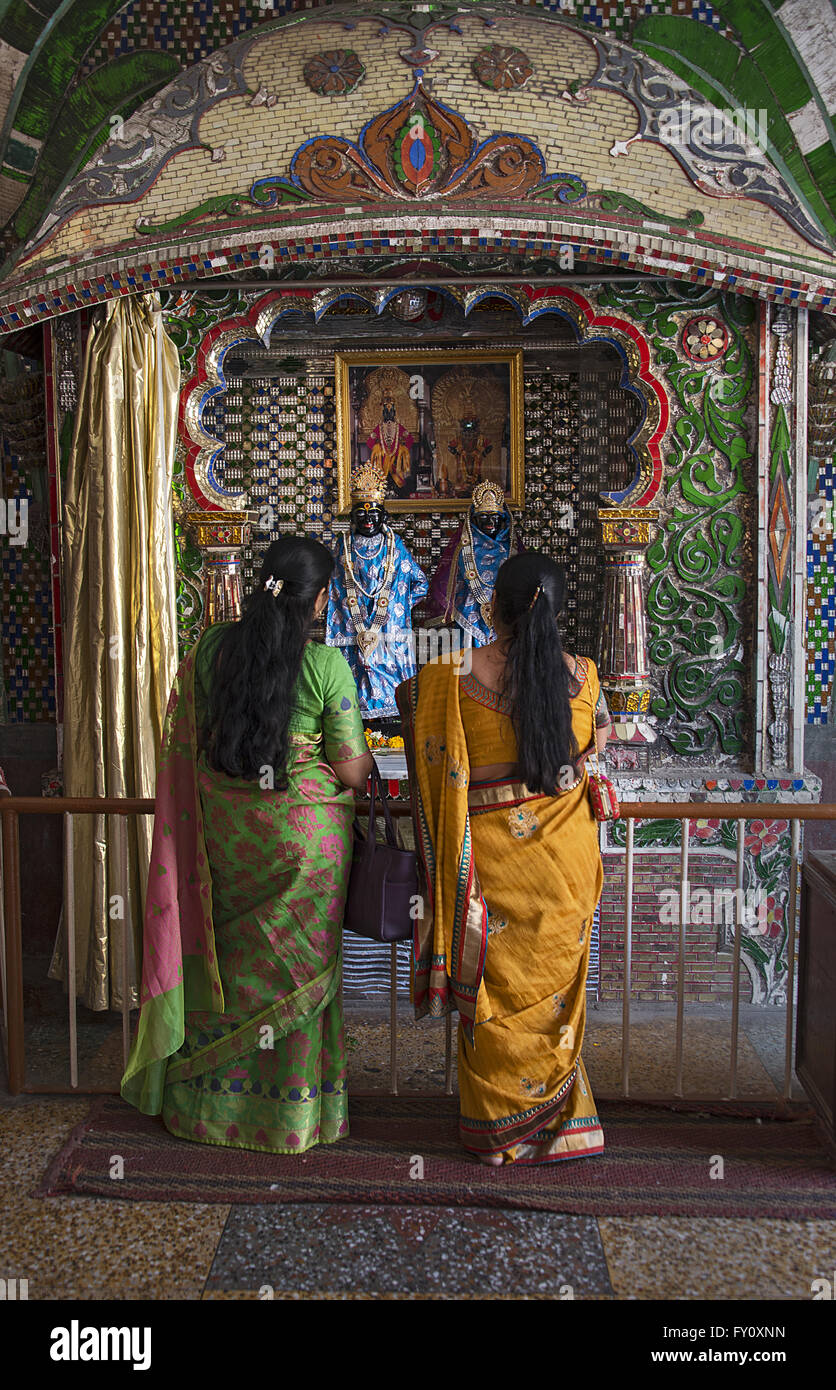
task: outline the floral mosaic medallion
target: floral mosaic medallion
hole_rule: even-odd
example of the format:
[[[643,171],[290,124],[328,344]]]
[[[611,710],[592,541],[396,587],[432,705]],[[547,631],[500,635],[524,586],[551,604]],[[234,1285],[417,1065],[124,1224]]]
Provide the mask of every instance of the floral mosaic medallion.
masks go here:
[[[355,89],[365,74],[364,66],[355,52],[349,49],[335,49],[321,52],[306,62],[303,71],[304,80],[309,88],[321,96],[346,95]]]
[[[483,85],[497,91],[522,87],[533,72],[533,67],[529,58],[522,50],[511,46],[495,44],[480,50],[473,59],[472,69],[479,82]]]
[[[697,317],[688,321],[683,331],[681,340],[683,350],[691,360],[704,362],[719,358],[726,352],[729,344],[729,333],[724,323],[719,318]]]

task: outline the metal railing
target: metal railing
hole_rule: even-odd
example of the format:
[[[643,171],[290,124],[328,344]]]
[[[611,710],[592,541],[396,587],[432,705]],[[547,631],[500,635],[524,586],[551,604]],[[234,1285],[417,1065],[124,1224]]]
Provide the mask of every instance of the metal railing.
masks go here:
[[[4,797],[0,799],[2,826],[2,894],[0,898],[0,962],[3,968],[3,1030],[9,1092],[13,1093],[117,1093],[118,1077],[114,1086],[79,1085],[77,999],[75,985],[74,859],[73,816],[109,814],[117,817],[116,853],[119,881],[127,885],[127,815],[154,815],[154,800],[133,798],[70,798]],[[630,1010],[632,989],[634,831],[636,820],[678,820],[681,826],[678,959],[675,1033],[675,1099],[684,1094],[684,1036],[686,957],[689,899],[688,865],[691,821],[702,818],[737,821],[737,839],[729,1082],[727,1096],[700,1099],[733,1101],[737,1098],[745,831],[746,820],[787,820],[792,823],[787,945],[787,1005],[782,1100],[788,1101],[791,1095],[795,1007],[794,996],[796,929],[799,889],[800,827],[803,820],[836,820],[836,804],[710,802],[622,802],[621,815],[626,823],[622,1019],[621,1096],[639,1099],[630,1090],[631,1038]],[[23,985],[23,951],[20,880],[19,817],[23,815],[62,815],[64,819],[65,891],[63,920],[66,938],[70,1086],[26,1084],[25,1067]],[[125,892],[122,925],[122,1060],[126,1065],[131,1041],[129,968],[131,931],[129,895]],[[398,1094],[398,1050],[396,946],[391,945],[390,1018],[390,1093]],[[445,1093],[452,1094],[452,1031],[450,1014],[445,1018]],[[390,805],[395,816],[410,816],[409,802],[393,800]]]

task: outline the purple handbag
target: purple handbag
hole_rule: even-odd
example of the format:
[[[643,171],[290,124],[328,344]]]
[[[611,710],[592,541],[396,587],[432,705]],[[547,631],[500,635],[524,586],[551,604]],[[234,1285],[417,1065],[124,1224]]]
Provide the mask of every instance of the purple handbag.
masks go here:
[[[353,861],[349,881],[343,928],[372,940],[386,942],[410,939],[413,934],[416,905],[420,909],[417,861],[416,853],[401,846],[390,811],[387,793],[381,781],[378,769],[375,764],[371,776],[369,817],[365,835],[359,820],[355,819],[353,827],[354,840]],[[386,843],[378,843],[376,839],[375,801],[379,794],[384,814]]]

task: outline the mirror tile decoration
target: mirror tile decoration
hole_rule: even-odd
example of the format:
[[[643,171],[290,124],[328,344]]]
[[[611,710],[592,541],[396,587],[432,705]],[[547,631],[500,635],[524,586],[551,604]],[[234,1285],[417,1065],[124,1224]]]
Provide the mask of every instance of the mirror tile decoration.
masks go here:
[[[807,561],[808,575],[806,640],[807,644],[806,695],[807,721],[816,724],[832,724],[836,715],[836,456],[831,461],[819,465],[816,489],[808,507],[809,525],[807,540]]]
[[[617,367],[530,369],[525,373],[526,507],[520,522],[522,539],[529,548],[546,548],[567,565],[568,588],[564,623],[569,648],[595,654],[601,613],[602,565],[597,515],[600,489],[625,480],[626,442],[638,425],[639,413],[635,399],[621,389]],[[333,370],[325,376],[321,356],[299,363],[303,370],[293,375],[228,377],[228,389],[213,396],[203,414],[203,427],[224,445],[222,459],[213,466],[216,483],[227,490],[247,489],[250,510],[273,526],[255,525],[243,558],[244,587],[252,588],[264,549],[282,530],[307,531],[332,547],[346,520],[335,519],[334,451],[336,446]],[[432,574],[444,546],[460,520],[458,514],[407,514],[394,515],[392,522],[427,573]],[[193,614],[184,637],[196,631]],[[608,453],[601,450],[601,438],[608,439]]]
[[[566,626],[567,643],[598,657],[603,568],[598,515],[602,494],[619,497],[635,469],[629,442],[643,426],[642,398],[625,388],[638,368],[631,331],[650,361],[649,378],[674,414],[667,436],[666,467],[653,474],[660,517],[647,553],[649,634],[654,690],[651,708],[661,736],[652,757],[663,764],[685,760],[735,765],[751,756],[752,592],[744,580],[753,563],[755,310],[748,299],[670,283],[613,283],[586,297],[615,327],[595,333],[596,352],[610,352],[614,366],[588,368],[590,347],[575,352],[576,367],[567,370],[566,327],[555,314],[539,316],[525,329],[513,325],[514,342],[538,341],[538,350],[525,356],[526,507],[521,520],[525,544],[544,546],[566,561],[569,578]],[[335,523],[333,486],[334,422],[333,380],[328,326],[339,304],[306,331],[318,347],[291,373],[259,377],[258,361],[281,362],[283,340],[297,341],[306,318],[295,311],[290,322],[274,317],[270,350],[259,343],[254,330],[239,329],[217,365],[221,385],[204,390],[200,435],[214,486],[232,495],[248,488],[250,509],[264,514],[271,507],[274,528],[308,529],[333,545]],[[393,523],[430,573],[457,518],[397,516]],[[360,303],[347,318],[355,339],[397,343],[400,330],[363,311]],[[694,320],[716,323],[725,347],[709,358],[693,360],[685,346]],[[193,361],[187,318],[202,298],[190,293],[180,319],[174,297],[165,316]],[[249,587],[258,553],[268,545],[271,533],[256,529],[244,562],[245,587]],[[250,354],[248,376],[227,379],[228,365]],[[541,367],[548,332],[557,334],[551,371]],[[241,322],[239,302],[236,315],[216,313],[216,334],[226,322]],[[449,305],[435,331],[459,321]]]
[[[0,547],[2,658],[0,670],[0,722],[37,723],[56,719],[50,548],[50,534],[45,445],[45,402],[43,373],[34,370],[21,372],[14,380],[0,379],[0,496],[3,500],[3,535]],[[24,527],[16,539],[11,533],[18,525],[15,515],[8,524],[6,507],[15,509]]]

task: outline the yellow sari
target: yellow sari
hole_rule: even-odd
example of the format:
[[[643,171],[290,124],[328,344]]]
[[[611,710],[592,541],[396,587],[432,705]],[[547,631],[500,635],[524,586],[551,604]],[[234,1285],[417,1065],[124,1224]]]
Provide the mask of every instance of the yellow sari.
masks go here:
[[[431,663],[397,691],[409,766],[419,856],[423,865],[426,894],[424,917],[416,922],[413,969],[413,996],[417,1017],[459,1011],[458,1047],[461,1142],[473,1154],[502,1154],[505,1162],[545,1162],[602,1152],[603,1136],[582,1058],[591,924],[604,879],[596,824],[588,798],[586,772],[554,797],[533,794],[519,781],[470,784],[470,765],[507,761],[513,735],[505,701],[451,664]],[[579,749],[590,747],[596,726],[609,721],[592,661],[578,661],[571,717]]]

